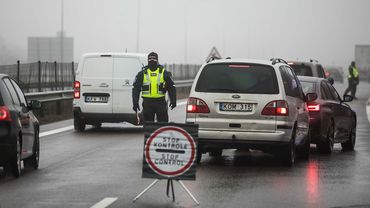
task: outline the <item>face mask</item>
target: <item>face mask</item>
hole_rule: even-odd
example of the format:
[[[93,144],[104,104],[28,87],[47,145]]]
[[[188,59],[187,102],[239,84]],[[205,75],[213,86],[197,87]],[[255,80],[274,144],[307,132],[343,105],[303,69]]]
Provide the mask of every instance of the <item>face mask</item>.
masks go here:
[[[157,66],[157,64],[158,62],[154,60],[150,60],[149,62],[148,60],[148,65],[151,66]]]

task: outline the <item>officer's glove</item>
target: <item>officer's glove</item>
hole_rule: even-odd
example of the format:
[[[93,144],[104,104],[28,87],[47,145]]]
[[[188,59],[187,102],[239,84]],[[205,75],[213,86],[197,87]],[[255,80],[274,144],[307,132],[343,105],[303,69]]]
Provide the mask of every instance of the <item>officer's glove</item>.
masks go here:
[[[171,109],[172,110],[176,107],[176,103],[170,103],[169,106]]]
[[[133,110],[136,112],[141,110],[139,104],[134,104],[133,106]]]

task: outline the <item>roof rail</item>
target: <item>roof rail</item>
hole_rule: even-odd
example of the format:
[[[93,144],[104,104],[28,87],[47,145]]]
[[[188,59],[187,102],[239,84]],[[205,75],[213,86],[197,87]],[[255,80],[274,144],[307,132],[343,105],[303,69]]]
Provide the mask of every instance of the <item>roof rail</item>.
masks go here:
[[[208,63],[214,60],[220,59],[220,58],[216,56],[214,56],[210,57],[207,61],[207,63]]]
[[[311,64],[313,62],[319,63],[319,61],[314,59],[310,59]]]
[[[270,61],[272,61],[272,65],[275,65],[277,63],[281,63],[288,64],[286,61],[280,58],[271,58]]]

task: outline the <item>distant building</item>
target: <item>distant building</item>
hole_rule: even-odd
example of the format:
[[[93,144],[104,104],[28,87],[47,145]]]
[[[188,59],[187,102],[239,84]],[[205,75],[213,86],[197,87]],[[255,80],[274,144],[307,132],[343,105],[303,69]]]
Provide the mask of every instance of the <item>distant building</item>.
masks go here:
[[[74,45],[74,41],[73,37],[66,37],[65,33],[63,33],[63,40],[60,32],[59,31],[56,37],[28,37],[28,62],[35,62],[39,61],[46,62],[55,62],[53,61],[62,62],[72,62],[74,56],[73,51]]]

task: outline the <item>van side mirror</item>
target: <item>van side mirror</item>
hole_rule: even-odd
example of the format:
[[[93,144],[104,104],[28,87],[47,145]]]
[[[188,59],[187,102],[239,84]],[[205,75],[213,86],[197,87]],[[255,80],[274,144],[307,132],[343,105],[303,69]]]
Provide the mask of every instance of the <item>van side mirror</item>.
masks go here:
[[[319,96],[315,93],[307,93],[306,96],[306,102],[311,102],[317,99],[318,97]]]
[[[42,106],[40,101],[36,100],[31,100],[29,103],[29,107],[28,105],[29,110],[38,109],[42,108],[40,107]]]
[[[343,98],[343,102],[351,102],[353,99],[354,98],[350,95],[344,95]]]
[[[327,79],[332,86],[334,83],[334,79],[332,77],[328,77]]]

